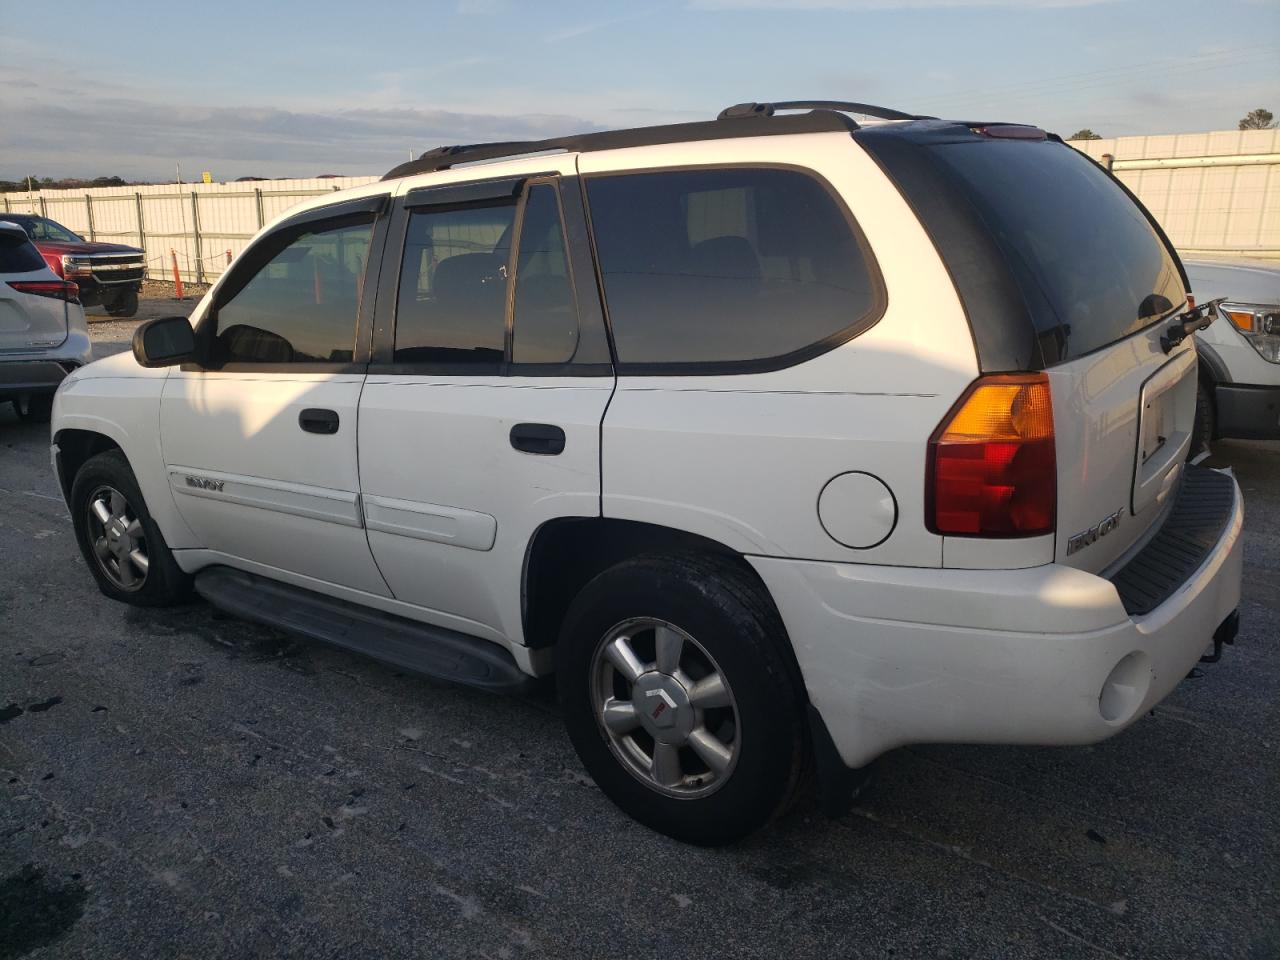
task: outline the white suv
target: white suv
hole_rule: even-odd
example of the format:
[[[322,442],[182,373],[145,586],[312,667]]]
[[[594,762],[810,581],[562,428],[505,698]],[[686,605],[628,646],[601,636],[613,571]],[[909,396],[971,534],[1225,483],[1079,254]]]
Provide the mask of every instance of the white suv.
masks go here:
[[[1194,331],[1208,315],[1189,309],[1178,257],[1139,204],[1099,166],[1035,127],[940,122],[858,104],[792,103],[733,107],[711,122],[432,151],[373,184],[311,202],[265,228],[194,312],[140,327],[133,351],[77,371],[56,396],[52,451],[85,557],[105,594],[135,604],[170,604],[194,589],[221,608],[436,676],[503,691],[555,673],[568,732],[593,779],[628,814],[683,841],[720,844],[746,834],[783,809],[812,768],[826,806],[838,810],[878,754],[917,741],[1080,745],[1114,735],[1171,691],[1211,642],[1233,639],[1240,585],[1242,497],[1231,475],[1185,465],[1197,393]]]

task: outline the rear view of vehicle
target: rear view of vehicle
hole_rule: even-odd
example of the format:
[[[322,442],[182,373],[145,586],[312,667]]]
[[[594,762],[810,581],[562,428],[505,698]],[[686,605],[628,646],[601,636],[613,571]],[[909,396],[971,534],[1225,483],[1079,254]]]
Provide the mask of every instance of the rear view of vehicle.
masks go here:
[[[1170,691],[1210,645],[1234,638],[1239,594],[1242,499],[1230,475],[1183,464],[1194,425],[1197,365],[1192,331],[1210,318],[1188,307],[1186,283],[1175,253],[1142,206],[1102,169],[1058,140],[1031,127],[925,124],[862,130],[855,135],[912,204],[948,267],[971,327],[981,375],[955,404],[928,441],[926,525],[944,538],[943,569],[931,580],[899,570],[848,566],[834,584],[827,570],[808,573],[825,606],[859,621],[877,639],[867,644],[850,635],[797,650],[816,705],[822,710],[844,761],[856,767],[892,745],[933,740],[1048,744],[1096,742],[1129,724]],[[805,631],[834,630],[830,617],[791,611],[782,599],[783,619],[806,623]],[[911,608],[893,612],[865,586],[881,592],[902,588]],[[875,678],[865,682],[871,651]]]
[[[137,314],[139,294],[145,272],[145,254],[141,249],[122,244],[88,240],[49,218],[32,214],[5,214],[9,220],[23,227],[50,268],[56,275],[75,284],[78,289],[78,298],[84,306],[102,305],[111,316],[131,317]]]
[[[21,417],[47,421],[55,388],[70,371],[91,361],[91,349],[83,309],[78,300],[76,285],[58,277],[49,269],[21,226],[0,220],[0,402],[11,401]]]

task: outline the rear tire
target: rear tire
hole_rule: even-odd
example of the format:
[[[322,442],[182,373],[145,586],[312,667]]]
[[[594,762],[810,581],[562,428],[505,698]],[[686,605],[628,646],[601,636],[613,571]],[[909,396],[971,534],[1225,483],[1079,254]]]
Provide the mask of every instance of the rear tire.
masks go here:
[[[558,647],[558,692],[569,735],[587,771],[610,799],[634,819],[677,840],[700,845],[721,845],[743,838],[785,810],[794,797],[806,756],[803,689],[787,656],[785,631],[767,595],[748,573],[726,559],[710,556],[644,556],[618,564],[595,577],[575,598],[564,621]]]
[[[115,300],[105,306],[109,315],[115,317],[128,318],[136,315],[139,307],[138,291],[128,291],[118,296]]]
[[[1203,380],[1199,380],[1197,386],[1196,405],[1191,442],[1187,459],[1193,459],[1203,451],[1208,451],[1210,443],[1214,437],[1215,425],[1215,413],[1212,394]]]
[[[70,504],[74,528],[81,551],[102,593],[111,599],[137,606],[166,606],[186,601],[191,596],[191,578],[181,571],[148,510],[127,459],[120,450],[109,450],[92,457],[80,467],[72,484]]]

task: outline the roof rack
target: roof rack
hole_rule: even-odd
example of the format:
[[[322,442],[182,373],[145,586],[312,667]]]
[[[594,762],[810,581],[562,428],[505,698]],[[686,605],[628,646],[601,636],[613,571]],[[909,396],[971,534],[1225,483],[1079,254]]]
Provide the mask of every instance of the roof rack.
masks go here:
[[[812,101],[783,101],[768,103],[741,103],[726,108],[719,113],[717,119],[723,120],[757,116],[773,116],[778,110],[828,110],[854,114],[886,120],[915,120],[936,118],[906,113],[893,109],[857,102],[814,100]]]
[[[839,101],[781,101],[773,103],[747,103],[731,106],[720,112],[716,120],[574,135],[543,140],[499,142],[438,147],[392,169],[381,179],[386,180],[447,169],[460,164],[557,151],[591,151],[692,141],[813,132],[854,131],[860,126],[845,114],[852,113],[888,120],[933,119],[873,105]],[[807,110],[811,112],[775,116],[776,111]]]

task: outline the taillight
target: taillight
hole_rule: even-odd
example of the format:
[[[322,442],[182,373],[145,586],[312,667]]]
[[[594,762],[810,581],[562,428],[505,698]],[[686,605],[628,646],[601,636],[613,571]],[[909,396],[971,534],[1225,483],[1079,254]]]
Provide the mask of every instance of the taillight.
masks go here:
[[[1040,535],[1054,531],[1056,507],[1056,460],[1052,406],[1047,375],[1042,373],[986,376],[973,383],[929,439],[926,520],[929,529],[937,534],[984,537],[1016,537]]]
[[[78,285],[74,282],[60,281],[9,281],[7,285],[20,292],[59,299],[69,302],[77,302],[79,289]]]

